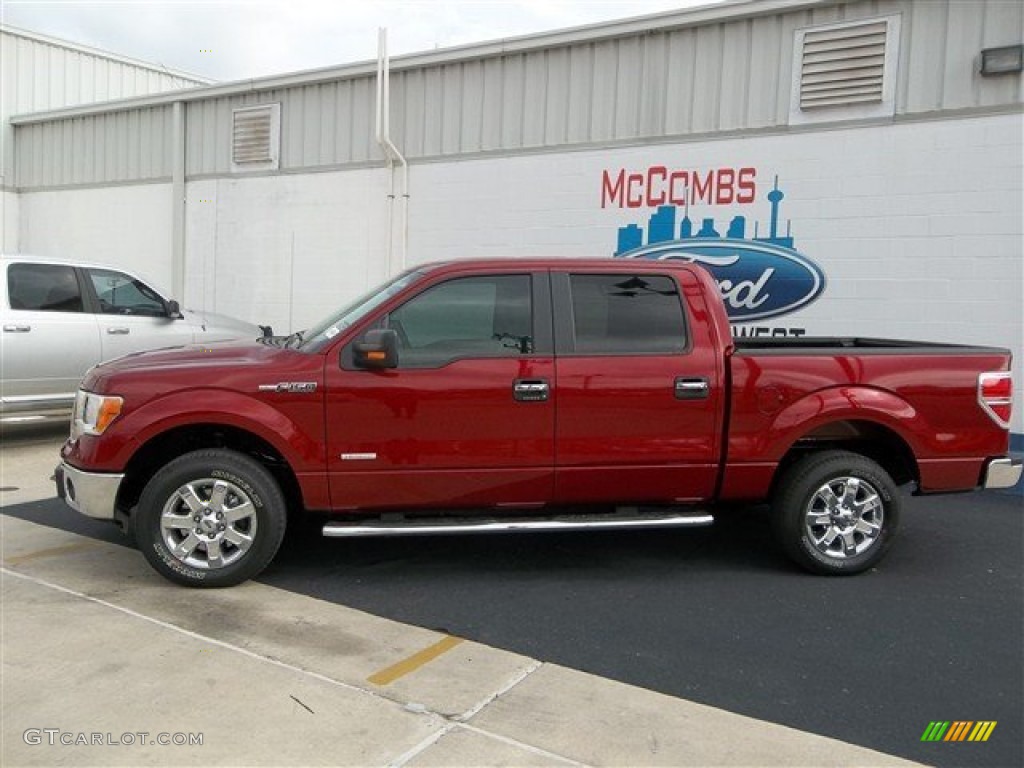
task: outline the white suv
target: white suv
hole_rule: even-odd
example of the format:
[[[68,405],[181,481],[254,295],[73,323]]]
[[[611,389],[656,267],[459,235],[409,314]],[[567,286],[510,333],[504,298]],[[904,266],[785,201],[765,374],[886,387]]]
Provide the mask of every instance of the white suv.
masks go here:
[[[3,286],[0,303],[0,424],[68,417],[79,381],[89,368],[102,361],[140,350],[233,339],[255,339],[262,335],[261,327],[225,316],[181,310],[176,302],[165,297],[133,274],[118,268],[27,257],[8,256],[0,259]]]

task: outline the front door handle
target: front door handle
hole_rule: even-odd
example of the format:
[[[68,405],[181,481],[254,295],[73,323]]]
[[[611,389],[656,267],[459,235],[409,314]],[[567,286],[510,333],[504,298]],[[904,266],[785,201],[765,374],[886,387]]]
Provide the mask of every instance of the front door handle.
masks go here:
[[[108,327],[106,330],[107,333],[113,335],[126,335],[130,333],[130,328],[126,327]]]
[[[31,331],[31,325],[11,324],[5,324],[2,330],[6,333],[25,333]]]
[[[521,379],[514,381],[513,390],[514,400],[522,402],[539,402],[548,400],[550,391],[548,381],[541,379],[534,380]]]
[[[674,388],[675,398],[681,400],[688,400],[707,399],[709,396],[710,388],[708,380],[702,377],[676,377],[674,384]]]

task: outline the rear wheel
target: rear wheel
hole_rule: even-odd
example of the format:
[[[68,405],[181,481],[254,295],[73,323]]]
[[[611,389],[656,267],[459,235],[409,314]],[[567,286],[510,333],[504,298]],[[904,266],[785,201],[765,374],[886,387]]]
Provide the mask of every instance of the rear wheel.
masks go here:
[[[218,587],[233,586],[256,576],[270,563],[282,542],[287,518],[284,499],[275,480],[264,467],[247,456],[229,450],[215,449],[192,452],[176,459],[156,473],[144,489],[136,512],[135,533],[139,547],[152,566],[170,581],[194,587]]]
[[[824,451],[803,458],[787,470],[780,480],[772,503],[773,527],[781,546],[794,561],[809,571],[827,575],[842,575],[859,573],[872,567],[884,557],[898,529],[901,505],[898,489],[888,473],[875,462],[861,455],[843,451]]]

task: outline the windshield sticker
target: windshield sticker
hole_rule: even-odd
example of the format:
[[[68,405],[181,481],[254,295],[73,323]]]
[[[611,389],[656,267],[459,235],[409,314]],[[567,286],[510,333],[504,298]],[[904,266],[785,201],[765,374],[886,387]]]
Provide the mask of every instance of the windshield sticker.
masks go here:
[[[332,339],[340,333],[340,329],[336,326],[332,326],[325,330],[324,334],[328,339]]]

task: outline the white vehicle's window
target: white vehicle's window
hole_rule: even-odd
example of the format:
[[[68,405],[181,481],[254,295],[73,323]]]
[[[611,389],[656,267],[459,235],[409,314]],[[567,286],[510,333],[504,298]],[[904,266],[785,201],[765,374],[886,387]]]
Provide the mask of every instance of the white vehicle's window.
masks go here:
[[[11,264],[8,270],[8,292],[11,308],[24,310],[66,312],[83,312],[83,305],[81,291],[73,268],[65,265],[31,264]]]
[[[109,314],[153,316],[158,317],[167,315],[163,300],[156,292],[140,281],[123,273],[109,270],[89,269],[88,273],[99,301],[101,312]]]

